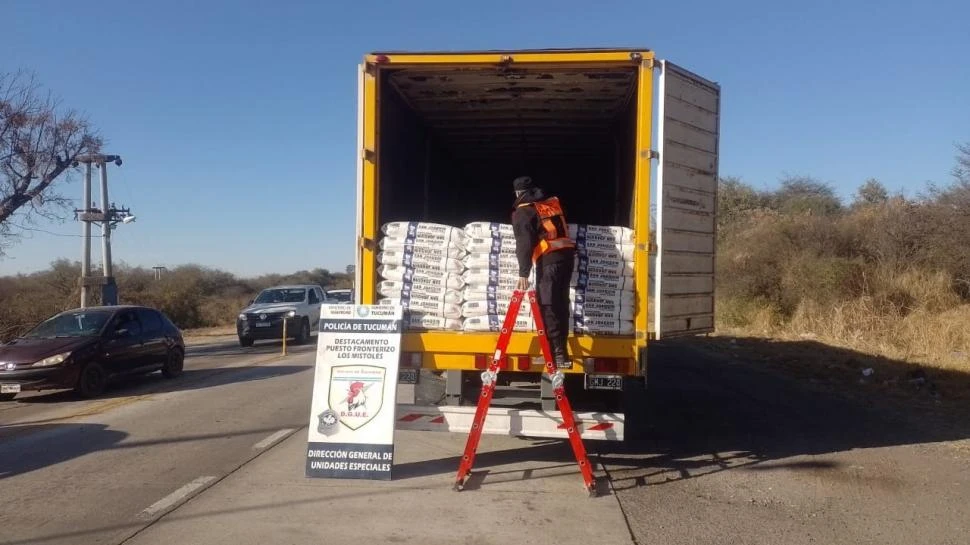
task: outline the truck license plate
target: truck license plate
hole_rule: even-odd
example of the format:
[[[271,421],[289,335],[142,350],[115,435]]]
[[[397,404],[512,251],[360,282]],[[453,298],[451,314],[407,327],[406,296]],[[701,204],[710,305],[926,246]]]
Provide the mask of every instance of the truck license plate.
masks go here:
[[[21,393],[21,384],[0,384],[0,393]]]
[[[587,390],[622,390],[623,379],[623,375],[599,375],[587,374],[585,377],[585,386]]]
[[[401,384],[417,384],[418,380],[419,373],[419,369],[411,368],[407,368],[403,369],[399,369],[399,377],[398,382]]]

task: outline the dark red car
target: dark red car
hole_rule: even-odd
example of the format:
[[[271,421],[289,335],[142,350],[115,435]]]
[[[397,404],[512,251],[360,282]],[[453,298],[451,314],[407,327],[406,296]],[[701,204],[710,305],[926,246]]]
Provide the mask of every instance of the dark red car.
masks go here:
[[[182,374],[185,350],[184,340],[179,329],[160,311],[142,306],[111,306],[70,310],[51,317],[20,337],[0,346],[0,401],[11,401],[20,391],[71,388],[83,397],[95,397],[103,391],[111,378],[124,375],[149,373],[160,370],[165,378],[174,378]]]

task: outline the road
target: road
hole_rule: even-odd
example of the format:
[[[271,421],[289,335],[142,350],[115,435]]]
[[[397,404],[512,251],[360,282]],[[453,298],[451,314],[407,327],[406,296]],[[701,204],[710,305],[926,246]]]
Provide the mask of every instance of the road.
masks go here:
[[[0,511],[0,543],[119,543],[164,512],[173,491],[198,492],[187,488],[207,486],[241,466],[286,431],[300,429],[307,420],[306,402],[311,392],[313,346],[291,347],[287,358],[279,358],[280,346],[271,344],[244,350],[229,344],[189,348],[183,377],[167,382],[157,374],[127,381],[95,401],[76,401],[69,393],[38,393],[3,405],[0,414],[0,493],[4,509]]]
[[[853,400],[745,363],[710,355],[682,345],[658,346],[651,367],[650,427],[645,440],[629,444],[588,443],[593,461],[609,481],[610,495],[595,507],[615,513],[631,543],[699,544],[704,543],[940,543],[964,544],[970,528],[970,452],[966,428],[925,424],[912,416]],[[249,479],[262,459],[268,473],[293,463],[294,484],[304,496],[322,492],[301,484],[299,451],[306,426],[312,373],[312,347],[297,347],[285,358],[277,358],[278,345],[243,349],[229,345],[212,345],[190,350],[184,377],[172,382],[153,375],[127,382],[96,401],[77,401],[66,393],[34,394],[0,407],[0,543],[49,544],[116,544],[135,536],[134,543],[166,543],[187,531],[167,523],[182,518],[204,525],[205,502],[237,505],[233,490],[259,491],[261,483],[233,484],[233,479]],[[500,464],[503,470],[485,477],[481,490],[499,489],[537,478],[522,465],[539,460],[569,474],[568,448],[540,442],[479,457],[479,467]],[[448,433],[407,448],[435,450],[450,472],[461,441]],[[255,507],[229,522],[244,536],[246,521],[273,506],[250,497]],[[564,516],[583,517],[582,499],[562,499],[579,510]],[[541,515],[542,504],[525,502],[529,513]],[[278,463],[265,461],[273,452],[285,450]],[[427,462],[415,461],[411,468],[429,468]],[[485,535],[477,543],[499,543]],[[336,505],[320,504],[316,509],[333,510]],[[428,495],[430,488],[411,493]]]

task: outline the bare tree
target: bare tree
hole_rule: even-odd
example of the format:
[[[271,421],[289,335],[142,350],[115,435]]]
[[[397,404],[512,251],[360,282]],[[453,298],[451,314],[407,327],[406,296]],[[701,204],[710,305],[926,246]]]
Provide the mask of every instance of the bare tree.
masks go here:
[[[25,72],[0,73],[0,252],[19,234],[21,224],[30,222],[36,216],[52,219],[60,218],[72,201],[56,192],[54,185],[57,180],[66,178],[65,173],[74,166],[76,158],[80,155],[99,151],[102,141],[94,132],[86,119],[73,110],[65,110],[49,92],[42,91],[34,76]]]
[[[970,141],[962,144],[956,144],[957,152],[956,159],[957,163],[952,170],[952,174],[956,182],[961,184],[970,185]]]

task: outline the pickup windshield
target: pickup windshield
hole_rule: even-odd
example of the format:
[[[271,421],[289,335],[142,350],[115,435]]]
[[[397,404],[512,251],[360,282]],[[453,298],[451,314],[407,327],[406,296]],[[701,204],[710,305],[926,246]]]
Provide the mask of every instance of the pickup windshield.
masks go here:
[[[327,292],[328,297],[338,302],[342,303],[346,303],[351,302],[352,296],[351,291],[346,291],[338,290],[336,291],[331,291]]]
[[[24,335],[23,337],[32,339],[66,337],[83,337],[98,336],[105,324],[112,315],[112,311],[106,310],[85,310],[83,311],[75,311],[59,314],[43,322]]]
[[[271,289],[263,290],[253,302],[257,304],[286,303],[298,303],[303,302],[306,298],[306,290],[301,288],[295,288],[293,289]]]

